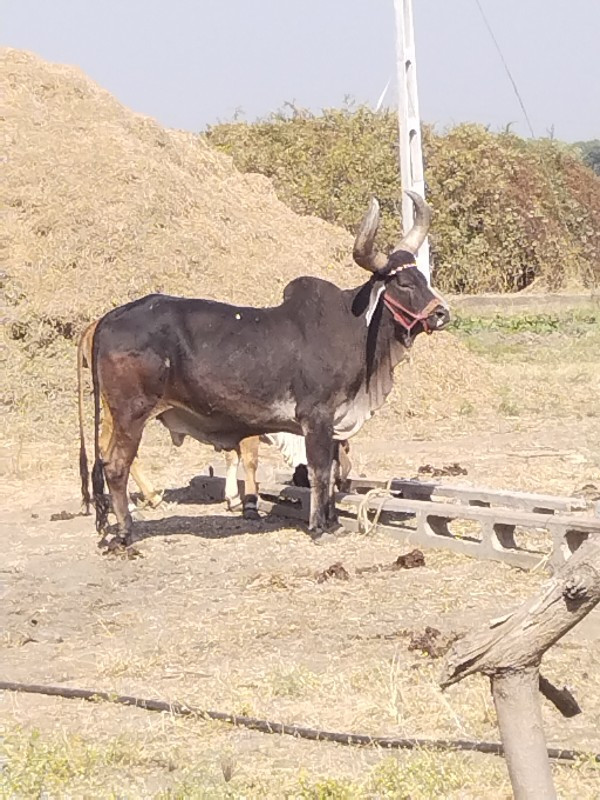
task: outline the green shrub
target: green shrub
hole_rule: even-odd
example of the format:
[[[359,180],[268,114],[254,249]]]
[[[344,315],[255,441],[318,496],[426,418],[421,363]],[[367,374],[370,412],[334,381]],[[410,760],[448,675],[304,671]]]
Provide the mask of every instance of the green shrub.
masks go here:
[[[525,140],[509,132],[495,133],[479,125],[461,124],[443,135],[424,125],[423,140],[428,199],[435,211],[431,239],[436,284],[446,292],[518,291],[538,279],[550,290],[574,283],[586,286],[600,284],[600,178],[584,165],[579,149],[549,140]],[[279,112],[267,120],[250,123],[237,121],[212,127],[206,133],[209,143],[232,156],[237,167],[244,172],[259,172],[271,178],[281,199],[299,213],[310,214],[354,230],[366,208],[370,195],[377,194],[383,210],[379,242],[389,249],[398,238],[400,207],[396,115],[388,110],[377,113],[365,107],[326,109],[320,114]]]

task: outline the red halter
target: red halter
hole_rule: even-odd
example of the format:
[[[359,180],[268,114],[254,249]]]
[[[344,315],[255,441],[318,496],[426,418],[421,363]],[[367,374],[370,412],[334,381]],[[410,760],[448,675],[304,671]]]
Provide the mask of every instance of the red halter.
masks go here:
[[[440,303],[439,298],[434,296],[430,302],[419,312],[414,312],[408,309],[396,300],[388,295],[387,289],[383,295],[383,299],[384,303],[389,310],[396,321],[406,328],[409,334],[414,326],[419,322],[423,322],[423,327],[427,334],[431,334],[432,330],[428,325],[427,320],[430,315]],[[410,267],[416,268],[416,264],[403,265],[402,269]]]

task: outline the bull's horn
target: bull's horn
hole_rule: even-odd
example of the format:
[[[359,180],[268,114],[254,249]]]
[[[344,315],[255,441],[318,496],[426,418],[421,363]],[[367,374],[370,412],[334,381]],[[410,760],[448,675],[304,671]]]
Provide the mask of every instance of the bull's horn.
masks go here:
[[[374,242],[378,229],[380,212],[378,200],[374,196],[371,200],[368,210],[362,220],[354,243],[353,254],[354,261],[360,266],[370,271],[374,272],[384,268],[387,265],[388,259],[384,254],[377,252],[374,248]]]
[[[405,192],[412,200],[415,206],[415,218],[414,225],[395,247],[393,251],[404,250],[416,255],[420,247],[423,243],[428,233],[430,225],[432,213],[432,209],[418,193],[409,190]]]

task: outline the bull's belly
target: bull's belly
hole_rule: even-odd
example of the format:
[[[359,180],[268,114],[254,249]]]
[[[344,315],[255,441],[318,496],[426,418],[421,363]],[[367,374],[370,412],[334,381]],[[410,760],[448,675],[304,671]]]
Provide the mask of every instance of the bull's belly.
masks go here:
[[[189,436],[203,443],[211,445],[218,450],[224,449],[229,450],[236,448],[240,441],[249,436],[281,431],[286,431],[292,433],[301,433],[301,428],[296,421],[287,419],[265,422],[259,420],[245,421],[219,413],[204,414],[181,407],[171,407],[160,414],[158,418],[170,431],[174,441],[181,441],[184,436]]]

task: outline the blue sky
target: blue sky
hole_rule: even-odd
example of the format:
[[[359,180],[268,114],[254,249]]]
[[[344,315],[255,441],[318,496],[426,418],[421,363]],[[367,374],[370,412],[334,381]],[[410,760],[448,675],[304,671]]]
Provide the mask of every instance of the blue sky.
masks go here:
[[[75,64],[132,109],[153,116],[165,125],[197,131],[214,122],[228,120],[240,108],[248,120],[271,113],[287,100],[312,109],[341,105],[346,94],[373,106],[395,68],[393,0],[123,0],[0,0],[2,44],[33,51],[51,61]],[[569,141],[600,137],[600,104],[597,98],[600,73],[600,0],[480,0],[519,88],[536,135],[545,136],[553,128],[556,137]],[[464,121],[483,122],[498,130],[511,121],[515,131],[526,136],[529,128],[474,0],[413,0],[414,5],[421,118],[442,128]]]

